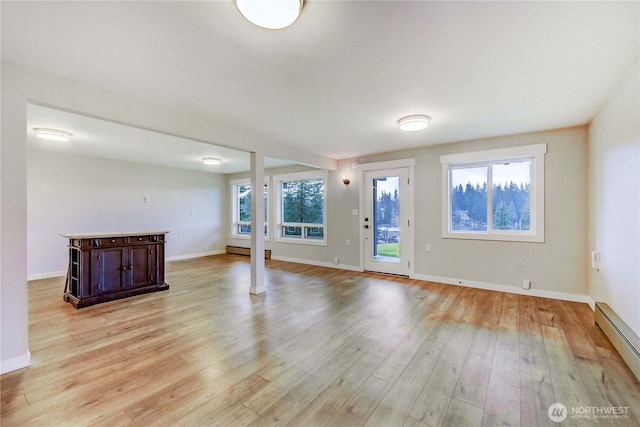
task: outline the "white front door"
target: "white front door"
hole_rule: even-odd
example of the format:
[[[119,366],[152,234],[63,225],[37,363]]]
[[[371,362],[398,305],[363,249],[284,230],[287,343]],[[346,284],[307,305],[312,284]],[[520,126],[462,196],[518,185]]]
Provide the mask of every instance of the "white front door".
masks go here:
[[[370,171],[364,171],[364,198],[363,222],[364,234],[364,270],[370,271],[409,276],[410,270],[411,249],[409,231],[410,210],[409,195],[409,168],[402,167],[398,168]]]

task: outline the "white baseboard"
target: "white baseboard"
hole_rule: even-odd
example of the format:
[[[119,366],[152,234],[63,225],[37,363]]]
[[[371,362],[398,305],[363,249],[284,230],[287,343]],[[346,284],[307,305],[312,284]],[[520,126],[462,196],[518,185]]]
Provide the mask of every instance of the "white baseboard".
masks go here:
[[[2,361],[0,363],[0,374],[4,374],[9,372],[27,367],[31,365],[31,354],[28,350],[27,353],[23,355],[9,359],[10,360]]]
[[[514,286],[503,285],[497,284],[459,279],[437,276],[416,274],[411,277],[420,280],[454,285],[494,291],[554,299],[574,302],[585,303],[589,304],[593,310],[595,307],[595,303],[591,297],[587,295],[569,293],[552,291],[537,289],[531,289],[527,290]]]
[[[219,250],[202,253],[189,254],[185,255],[180,255],[166,258],[165,261],[172,261],[192,259],[197,258],[215,255],[225,254],[226,252],[224,249],[223,250]]]
[[[63,277],[66,275],[66,271],[52,271],[54,272],[49,272],[30,275],[27,276],[27,281],[37,280],[58,277]]]
[[[227,252],[224,250],[219,250],[210,252],[181,255],[166,258],[165,261],[171,261],[191,259],[196,258],[215,255],[225,254]],[[66,271],[54,271],[52,272],[40,273],[27,276],[27,281],[52,278],[57,277],[63,277],[66,275]]]
[[[602,330],[631,370],[636,378],[640,379],[640,338],[606,303],[598,302],[594,317],[596,323]]]
[[[595,301],[588,295],[577,294],[535,289],[527,290],[512,286],[444,277],[419,274],[413,274],[410,278],[420,280],[448,284],[501,292],[547,298],[574,302],[587,303],[593,311],[595,308]],[[292,258],[272,255],[272,259],[277,260],[296,263],[360,272],[364,271],[360,266],[355,266],[338,264],[338,265],[328,262],[315,261],[303,259]]]
[[[460,279],[438,276],[418,274],[413,274],[411,278],[420,280],[495,291],[569,301],[582,303],[586,303],[590,306],[592,310],[595,310],[595,303],[591,296],[587,295],[568,293],[537,289],[524,290],[519,287]],[[340,264],[272,255],[272,259],[288,262],[352,271],[361,272],[364,270],[359,266]],[[166,261],[171,261],[184,260],[216,255],[226,254],[226,250],[217,250],[208,252],[175,256],[166,258]],[[66,275],[66,271],[57,271],[53,272],[29,275],[27,281],[57,277],[62,277]]]
[[[345,270],[351,271],[362,272],[362,270],[359,266],[355,266],[342,264],[336,264],[328,262],[317,261],[311,260],[301,259],[286,257],[272,255],[272,259],[282,261],[303,264],[323,267],[340,269]]]

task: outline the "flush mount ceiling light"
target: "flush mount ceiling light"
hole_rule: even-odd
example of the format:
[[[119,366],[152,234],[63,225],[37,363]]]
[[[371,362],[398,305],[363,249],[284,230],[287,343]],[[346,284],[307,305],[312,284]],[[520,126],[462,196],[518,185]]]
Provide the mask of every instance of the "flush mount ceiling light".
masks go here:
[[[65,142],[70,140],[72,134],[68,132],[54,129],[42,128],[33,128],[34,131],[37,137],[44,139],[55,141],[61,141]]]
[[[406,131],[416,131],[424,129],[429,125],[431,118],[425,115],[411,115],[400,118],[397,122],[401,130]]]
[[[208,157],[202,158],[202,160],[205,165],[214,165],[216,166],[221,164],[222,162],[222,160],[218,158]]]
[[[303,0],[235,0],[236,7],[245,18],[254,24],[263,28],[270,29],[282,29],[287,27],[294,23],[300,15],[303,7]]]

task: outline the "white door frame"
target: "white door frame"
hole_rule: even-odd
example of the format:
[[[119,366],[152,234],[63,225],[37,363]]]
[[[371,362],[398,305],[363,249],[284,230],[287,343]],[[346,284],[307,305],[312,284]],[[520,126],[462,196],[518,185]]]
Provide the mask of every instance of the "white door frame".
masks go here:
[[[389,169],[408,168],[408,172],[409,182],[407,188],[409,193],[403,197],[408,197],[408,205],[409,209],[408,216],[409,225],[408,230],[408,236],[403,236],[402,246],[404,250],[408,251],[407,256],[409,264],[409,277],[414,277],[414,268],[415,262],[414,251],[414,174],[415,158],[404,159],[362,164],[358,164],[359,186],[359,234],[360,270],[364,272],[365,258],[365,244],[364,246],[365,233],[364,229],[365,185],[364,178],[365,172]]]

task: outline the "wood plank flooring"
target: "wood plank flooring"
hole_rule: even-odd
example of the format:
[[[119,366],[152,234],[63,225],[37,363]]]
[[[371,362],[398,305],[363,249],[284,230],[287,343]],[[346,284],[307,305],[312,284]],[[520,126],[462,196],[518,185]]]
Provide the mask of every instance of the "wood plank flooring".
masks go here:
[[[553,426],[547,412],[552,402],[564,403],[570,414],[560,425],[640,426],[640,386],[597,326],[588,305],[493,292],[407,279],[267,260],[267,295],[249,296],[250,268],[247,256],[224,255],[167,263],[167,280],[172,289],[76,310],[62,299],[64,279],[58,278],[29,282],[29,332],[33,366],[1,376],[1,426],[392,426]],[[572,417],[572,408],[626,408],[626,418]]]

